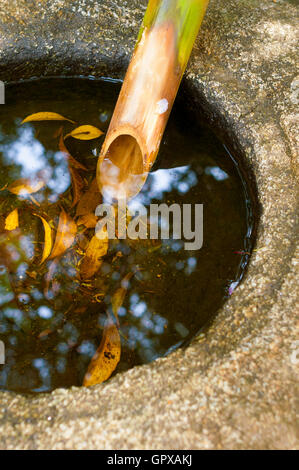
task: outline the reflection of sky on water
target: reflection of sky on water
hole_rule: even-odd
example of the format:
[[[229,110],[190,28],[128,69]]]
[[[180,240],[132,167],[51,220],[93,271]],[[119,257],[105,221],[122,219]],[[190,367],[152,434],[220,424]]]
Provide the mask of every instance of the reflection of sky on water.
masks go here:
[[[35,137],[35,131],[30,124],[27,124],[16,129],[17,137],[6,136],[0,133],[0,151],[5,165],[15,165],[18,170],[18,175],[13,168],[12,173],[12,180],[19,178],[28,178],[41,177],[46,183],[47,188],[52,191],[47,195],[47,199],[51,202],[56,202],[61,194],[67,190],[71,183],[68,167],[68,163],[63,153],[59,151],[55,152],[47,150]],[[45,200],[39,192],[39,202]]]
[[[163,201],[165,194],[175,191],[181,195],[185,194],[199,182],[196,173],[191,168],[189,164],[188,166],[184,166],[168,169],[159,169],[149,174],[147,181],[143,190],[129,203],[129,207],[133,207],[138,204],[148,205],[154,200],[158,200]]]
[[[229,178],[228,174],[222,170],[222,169],[217,166],[212,166],[214,167],[208,166],[205,168],[205,172],[208,176],[209,175],[213,176],[216,181],[223,181]]]
[[[3,152],[4,164],[11,165],[13,163],[21,167],[20,178],[26,178],[31,177],[33,172],[34,173],[47,168],[47,159],[45,155],[45,150],[43,146],[35,137],[33,128],[30,126],[25,126],[17,129],[17,138],[12,140],[8,143],[0,144],[0,152]]]
[[[138,204],[148,205],[154,200],[158,200],[163,201],[165,194],[175,191],[179,194],[183,195],[187,193],[198,184],[198,177],[195,171],[191,167],[190,165],[183,166],[169,169],[159,169],[150,173],[146,182],[144,190],[129,203],[129,207],[133,209],[138,208]],[[205,169],[205,173],[212,176],[217,181],[223,181],[229,178],[229,175],[218,166],[207,166]]]

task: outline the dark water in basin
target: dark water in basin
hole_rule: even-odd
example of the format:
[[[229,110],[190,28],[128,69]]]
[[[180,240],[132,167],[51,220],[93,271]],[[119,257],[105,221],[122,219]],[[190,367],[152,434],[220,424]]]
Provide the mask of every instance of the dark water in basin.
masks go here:
[[[0,388],[22,392],[39,392],[81,384],[88,365],[100,342],[107,311],[113,294],[128,273],[132,273],[124,303],[119,313],[122,348],[121,360],[115,373],[153,360],[168,353],[192,338],[213,316],[241,281],[252,249],[252,209],[245,182],[241,178],[237,165],[223,145],[210,130],[199,127],[189,120],[181,108],[174,107],[157,161],[142,192],[135,200],[147,205],[153,203],[204,204],[203,247],[196,251],[187,251],[180,240],[146,241],[129,242],[125,240],[110,242],[108,253],[98,273],[90,281],[82,280],[78,274],[78,263],[82,254],[77,243],[62,256],[51,279],[51,289],[46,283],[52,261],[40,264],[44,235],[43,227],[35,212],[43,215],[54,228],[62,208],[75,219],[76,208],[71,208],[72,194],[71,180],[67,161],[58,148],[58,130],[62,124],[66,133],[75,127],[69,122],[46,122],[21,124],[22,119],[32,113],[47,111],[59,113],[75,121],[77,125],[92,124],[106,132],[120,87],[119,83],[78,79],[48,79],[11,85],[6,88],[6,104],[0,107],[0,188],[4,188],[0,193],[0,339],[5,345],[5,365],[0,365]],[[91,141],[77,141],[71,138],[66,142],[73,156],[87,167],[89,171],[81,173],[86,185],[93,179],[99,150],[103,141],[102,137]],[[47,184],[31,196],[19,197],[5,189],[5,185],[33,175],[46,175]],[[5,218],[16,207],[19,213],[19,228],[9,232],[5,228]],[[94,229],[88,229],[83,233],[87,238],[92,236]]]

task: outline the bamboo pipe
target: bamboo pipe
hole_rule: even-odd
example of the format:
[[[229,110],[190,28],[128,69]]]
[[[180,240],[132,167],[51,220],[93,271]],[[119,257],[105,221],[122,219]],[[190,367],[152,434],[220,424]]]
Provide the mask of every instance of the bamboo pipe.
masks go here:
[[[210,0],[149,0],[148,6],[129,67],[126,74],[124,81],[99,158],[97,170],[97,178],[99,186],[104,196],[113,199],[128,199],[138,194],[145,182],[148,174],[156,158],[169,115],[174,101],[194,43],[207,7]]]

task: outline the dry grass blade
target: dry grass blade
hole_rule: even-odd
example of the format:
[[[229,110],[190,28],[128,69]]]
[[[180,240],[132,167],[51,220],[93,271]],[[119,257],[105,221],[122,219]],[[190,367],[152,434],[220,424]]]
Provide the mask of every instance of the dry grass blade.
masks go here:
[[[70,216],[66,214],[64,210],[62,210],[60,215],[59,220],[56,237],[53,249],[51,255],[49,259],[52,259],[56,257],[60,256],[73,244],[77,231],[77,226],[73,220]]]
[[[22,124],[29,122],[38,121],[49,121],[47,120],[56,121],[68,121],[74,124],[74,121],[71,120],[57,113],[53,112],[38,112],[40,113],[35,113],[28,116],[22,121]]]
[[[100,267],[102,263],[102,258],[107,254],[108,248],[108,232],[104,228],[101,232],[103,238],[99,238],[95,235],[90,241],[88,246],[84,257],[80,266],[80,274],[83,279],[88,279],[92,277],[96,273]]]
[[[119,362],[121,355],[121,345],[120,336],[117,327],[108,319],[105,326],[102,340],[98,349],[92,359],[84,378],[83,385],[87,387],[101,383],[107,380],[116,368]]]

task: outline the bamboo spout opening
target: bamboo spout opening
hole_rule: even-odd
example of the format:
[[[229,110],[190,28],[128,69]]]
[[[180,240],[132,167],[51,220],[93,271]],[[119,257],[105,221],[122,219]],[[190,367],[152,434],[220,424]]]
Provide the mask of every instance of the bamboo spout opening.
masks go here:
[[[111,161],[115,165],[120,169],[120,182],[126,179],[127,175],[133,174],[134,175],[141,174],[143,171],[143,162],[142,153],[139,145],[136,139],[132,136],[128,134],[120,135],[110,144],[110,146],[108,149],[107,156]]]
[[[136,138],[129,134],[125,133],[117,136],[114,140],[112,140],[102,156],[99,168],[99,177],[100,185],[103,195],[108,199],[128,199],[135,196],[139,192],[143,185],[146,178],[144,171],[144,162],[142,150]]]

